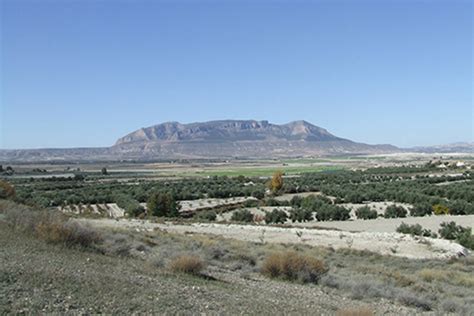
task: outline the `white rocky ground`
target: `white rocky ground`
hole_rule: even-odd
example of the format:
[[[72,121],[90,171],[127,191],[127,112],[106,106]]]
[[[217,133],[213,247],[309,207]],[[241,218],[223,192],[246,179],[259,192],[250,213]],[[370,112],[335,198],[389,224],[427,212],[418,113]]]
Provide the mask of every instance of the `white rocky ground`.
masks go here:
[[[340,221],[314,222],[299,224],[298,225],[309,227],[314,226],[338,229],[346,231],[371,232],[395,232],[397,227],[403,222],[410,225],[419,224],[424,228],[432,230],[433,232],[437,232],[442,222],[449,222],[454,221],[458,225],[472,227],[474,230],[474,215],[458,215],[460,216],[442,215],[437,216],[433,215],[432,216],[420,217],[394,218],[387,219],[383,218],[379,218],[371,220],[360,220]]]
[[[195,223],[191,225],[167,223],[154,223],[149,221],[137,220],[100,219],[96,220],[86,219],[78,219],[97,227],[126,228],[138,231],[153,230],[157,229],[173,233],[188,234],[210,234],[229,238],[260,243],[288,243],[293,244],[298,243],[316,246],[331,247],[335,249],[342,248],[348,248],[360,250],[366,250],[382,254],[417,259],[433,258],[438,259],[444,259],[469,254],[466,249],[458,244],[447,240],[426,238],[394,233],[354,232],[301,228],[288,228],[258,225],[216,224]]]
[[[229,206],[244,203],[245,201],[258,200],[253,197],[233,197],[231,198],[221,199],[217,198],[213,198],[193,200],[188,200],[180,201],[179,203],[181,207],[180,211],[184,212],[187,211],[195,211],[201,209],[213,208],[221,206]]]
[[[257,200],[253,197],[233,197],[224,199],[214,198],[191,200],[185,200],[177,202],[181,205],[180,212],[193,212],[204,209],[214,208],[222,206],[229,206],[241,204],[250,200]],[[87,212],[87,209],[90,208],[91,213],[99,214],[103,213],[109,217],[114,218],[119,218],[124,217],[124,210],[114,203],[109,203],[105,204],[92,204],[88,206],[84,205],[80,206],[78,205],[73,207],[67,206],[59,209],[65,212],[80,214],[80,213]],[[146,203],[141,203],[142,206],[146,207]]]

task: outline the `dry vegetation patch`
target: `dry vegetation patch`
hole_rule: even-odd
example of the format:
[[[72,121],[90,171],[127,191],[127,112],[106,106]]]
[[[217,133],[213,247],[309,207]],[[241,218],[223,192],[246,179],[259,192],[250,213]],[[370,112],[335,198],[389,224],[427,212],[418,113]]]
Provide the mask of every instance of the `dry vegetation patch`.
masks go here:
[[[319,280],[321,276],[327,272],[327,268],[323,262],[313,257],[299,254],[293,251],[282,252],[269,255],[263,262],[261,270],[264,275],[273,278],[282,278],[288,280],[295,280],[306,283],[307,282],[311,282],[315,283]]]
[[[5,214],[5,218],[7,222],[13,229],[29,233],[47,242],[54,243],[61,243],[70,246],[78,246],[88,248],[92,247],[102,241],[102,236],[98,231],[86,225],[69,221],[69,218],[60,212],[55,210],[35,210],[25,206],[20,205],[4,200],[0,206],[0,210]]]
[[[199,275],[205,267],[205,263],[200,257],[191,255],[183,255],[175,258],[169,264],[169,268],[174,272],[191,274],[195,275]]]

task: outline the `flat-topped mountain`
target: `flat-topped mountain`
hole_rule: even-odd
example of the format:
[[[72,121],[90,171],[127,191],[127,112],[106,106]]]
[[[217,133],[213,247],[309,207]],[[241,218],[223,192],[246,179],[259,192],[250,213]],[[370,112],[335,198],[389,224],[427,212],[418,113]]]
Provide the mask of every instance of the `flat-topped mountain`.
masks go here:
[[[323,128],[311,124],[305,121],[296,121],[281,125],[269,123],[268,121],[244,120],[220,120],[198,123],[182,124],[178,122],[168,122],[137,130],[117,140],[113,146],[101,148],[36,149],[32,150],[0,150],[0,161],[40,161],[63,160],[74,161],[125,160],[191,159],[227,158],[265,158],[319,156],[330,155],[390,153],[400,151],[397,147],[389,145],[370,145],[356,142],[333,135]]]
[[[244,120],[220,120],[207,122],[184,124],[176,122],[168,122],[137,130],[119,139],[112,148],[128,155],[139,153],[152,157],[194,158],[231,158],[235,157],[246,158],[262,158],[308,156],[354,153],[370,153],[393,152],[399,150],[395,147],[390,145],[369,145],[355,142],[335,136],[324,129],[311,124],[305,121],[296,121],[280,125],[270,123],[266,121]]]
[[[168,122],[146,128],[142,128],[119,139],[115,145],[119,145],[136,142],[171,142],[192,141],[209,142],[222,141],[275,141],[279,140],[292,141],[298,140],[315,141],[336,141],[342,139],[330,134],[327,130],[313,125],[305,121],[296,121],[281,125],[272,124],[267,121],[241,120],[221,120],[199,123],[182,124],[177,122]]]

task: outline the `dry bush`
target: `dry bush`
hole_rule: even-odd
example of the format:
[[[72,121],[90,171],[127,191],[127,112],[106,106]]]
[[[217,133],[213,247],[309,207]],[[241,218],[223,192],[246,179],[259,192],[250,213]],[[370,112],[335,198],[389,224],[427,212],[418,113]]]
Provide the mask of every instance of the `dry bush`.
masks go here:
[[[183,255],[176,258],[170,262],[169,267],[172,271],[182,273],[186,273],[190,274],[197,275],[201,273],[205,266],[204,262],[199,257],[190,255]]]
[[[11,202],[2,203],[1,208],[5,214],[5,218],[7,222],[13,229],[33,234],[39,238],[52,243],[62,243],[68,246],[72,246],[77,245],[83,247],[90,247],[94,244],[99,243],[102,239],[99,233],[91,228],[84,226],[78,223],[69,221],[68,217],[58,211],[48,210],[35,210],[31,208]]]
[[[299,254],[293,251],[288,252],[284,252],[272,254],[265,259],[262,265],[261,272],[265,275],[272,278],[282,278],[288,280],[297,280],[304,283],[309,282],[317,283],[321,276],[327,272],[327,269],[325,265],[322,261],[312,257]]]
[[[38,237],[48,242],[55,243],[62,243],[69,246],[77,245],[83,247],[90,247],[95,244],[99,243],[102,239],[100,235],[97,232],[90,228],[73,222],[48,221],[44,221],[36,224],[35,230]]]
[[[431,282],[435,280],[441,280],[445,278],[444,273],[445,275],[445,271],[433,269],[425,268],[421,270],[420,270],[418,274],[422,279],[423,280],[427,282]]]
[[[337,311],[336,315],[339,316],[370,316],[374,315],[374,313],[371,308],[367,307],[354,307],[352,308],[348,308],[342,309]]]
[[[9,183],[5,181],[1,180],[0,181],[0,199],[14,199],[16,195],[15,188]]]
[[[5,214],[5,220],[8,224],[8,225],[17,230],[28,231],[34,231],[35,224],[39,215],[37,212],[33,212],[29,207],[22,205],[17,204],[11,201],[0,200],[0,211]]]

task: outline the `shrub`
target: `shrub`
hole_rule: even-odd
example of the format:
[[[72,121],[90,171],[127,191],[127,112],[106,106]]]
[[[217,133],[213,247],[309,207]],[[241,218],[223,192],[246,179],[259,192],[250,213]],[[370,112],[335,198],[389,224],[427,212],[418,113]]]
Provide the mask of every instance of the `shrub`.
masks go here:
[[[204,262],[197,256],[183,255],[176,258],[170,262],[169,267],[172,271],[180,273],[185,273],[190,274],[197,275],[201,273],[205,266]]]
[[[415,235],[418,236],[431,237],[435,238],[437,233],[433,233],[431,230],[427,229],[423,229],[423,228],[420,224],[410,225],[403,222],[397,227],[396,231],[400,233],[407,234]]]
[[[77,245],[82,247],[87,248],[101,241],[100,235],[94,230],[74,222],[69,222],[51,221],[43,221],[37,224],[35,229],[38,237],[50,243],[61,243],[69,246],[73,246]]]
[[[13,199],[15,196],[15,190],[13,186],[9,183],[5,181],[0,180],[0,199]]]
[[[273,209],[272,212],[267,212],[265,215],[265,221],[267,224],[274,223],[278,223],[282,224],[286,222],[287,218],[287,215],[285,211],[276,209]]]
[[[474,214],[474,212],[473,208],[474,208],[473,204],[467,202],[463,200],[451,200],[448,202],[448,206],[450,210],[450,214],[453,215],[461,215]]]
[[[303,198],[300,196],[293,196],[291,200],[290,201],[291,206],[296,207],[300,207],[303,201]]]
[[[257,198],[257,199],[261,199],[264,198],[265,194],[265,191],[262,189],[258,190],[260,189],[255,189],[255,190],[251,192],[251,196]],[[257,202],[258,205],[258,201],[254,201]]]
[[[474,250],[474,237],[472,234],[472,229],[470,228],[465,228],[465,230],[463,232],[459,233],[456,239],[459,243],[461,245],[469,249]]]
[[[179,214],[178,210],[178,206],[170,192],[154,192],[149,198],[147,202],[147,208],[149,215],[157,216],[162,217],[177,217]]]
[[[356,217],[359,219],[373,219],[377,218],[378,214],[376,210],[372,210],[369,206],[364,206],[360,208],[359,208],[355,211]]]
[[[413,216],[422,216],[431,215],[433,210],[432,211],[432,207],[427,203],[422,203],[424,204],[418,204],[414,206],[414,207],[410,209],[410,215]]]
[[[286,201],[279,201],[274,198],[268,198],[264,200],[265,207],[266,206],[280,206],[284,205]]]
[[[326,273],[327,269],[325,265],[322,261],[315,258],[298,254],[295,252],[292,251],[288,252],[276,253],[266,257],[263,263],[261,269],[262,274],[272,278],[280,278],[292,281],[299,281],[305,283],[309,282],[316,283],[319,281],[320,277]]]
[[[329,204],[323,204],[318,210],[316,214],[316,218],[318,221],[337,220],[346,220],[350,218],[350,211],[347,209],[343,207]]]
[[[386,208],[384,215],[385,218],[397,218],[402,217],[402,218],[406,217],[407,213],[407,211],[404,207],[395,205],[391,205]]]
[[[444,222],[440,224],[441,228],[439,230],[440,237],[446,239],[451,240],[455,240],[458,236],[458,235],[463,233],[467,228],[466,229],[461,226],[458,225],[453,221],[449,222]]]
[[[299,208],[295,209],[292,209],[290,212],[290,218],[292,222],[300,222],[311,221],[313,218],[313,214],[310,210]]]
[[[252,222],[253,220],[253,214],[249,211],[245,209],[244,210],[240,210],[236,211],[232,214],[231,220],[233,221],[244,222]]]
[[[257,200],[251,199],[253,200],[247,200],[243,203],[244,207],[257,207],[259,205],[259,201]]]
[[[217,216],[216,212],[212,210],[207,210],[209,211],[202,211],[198,213],[196,217],[199,219],[209,221],[215,221],[217,217]]]
[[[450,240],[456,240],[460,244],[465,247],[469,249],[474,250],[474,237],[472,234],[472,227],[463,227],[457,224],[453,221],[450,222],[444,222],[440,224],[441,227],[438,232],[442,238]]]
[[[128,216],[133,217],[137,217],[141,214],[145,212],[145,211],[144,207],[140,205],[138,201],[133,199],[128,196],[121,194],[116,196],[114,200],[118,207],[122,208]]]

